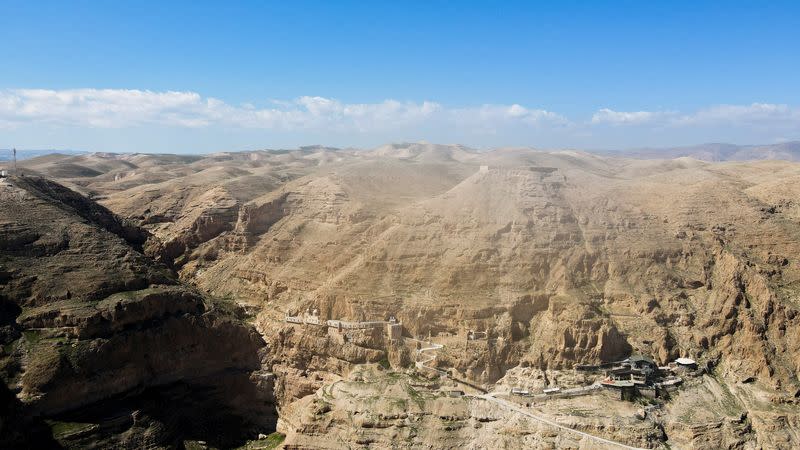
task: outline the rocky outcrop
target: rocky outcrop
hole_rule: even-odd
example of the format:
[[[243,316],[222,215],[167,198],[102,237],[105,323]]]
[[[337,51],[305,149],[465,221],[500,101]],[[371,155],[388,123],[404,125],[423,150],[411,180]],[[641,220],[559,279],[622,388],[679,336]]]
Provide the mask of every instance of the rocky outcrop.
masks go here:
[[[274,198],[260,203],[247,204],[240,210],[236,224],[235,231],[242,234],[251,236],[255,235],[259,235],[267,231],[269,227],[278,221],[287,213],[285,203],[287,199],[288,193],[281,193]]]
[[[16,396],[18,419],[81,417],[89,423],[82,432],[56,437],[63,444],[75,445],[121,442],[122,436],[149,436],[141,445],[173,445],[185,434],[181,427],[169,430],[194,409],[187,404],[201,405],[213,416],[215,410],[238,421],[238,425],[225,432],[227,446],[240,442],[255,430],[269,431],[276,421],[270,383],[264,383],[254,374],[260,371],[265,342],[255,330],[243,322],[244,314],[234,303],[209,297],[181,283],[167,267],[143,253],[149,245],[138,238],[149,234],[125,224],[104,208],[50,181],[28,178],[14,178],[0,187],[0,201],[4,206],[0,255],[0,307],[3,311],[0,358],[0,373],[5,384]],[[151,397],[153,390],[164,390],[166,396],[177,395],[182,389],[186,391],[174,408],[175,417],[161,416]],[[150,410],[147,421],[137,420],[139,410]],[[260,401],[249,404],[236,400],[244,395]],[[201,397],[189,402],[192,391]],[[9,427],[3,427],[4,440]],[[209,396],[202,392],[220,392]],[[17,443],[22,437],[11,437]]]
[[[62,209],[65,213],[77,216],[123,239],[137,250],[142,251],[146,243],[151,237],[149,233],[133,225],[126,220],[118,217],[106,208],[71,190],[59,184],[40,177],[22,177],[14,179],[14,185],[25,190],[26,194],[34,197],[55,207]]]
[[[275,395],[283,405],[315,392],[329,376],[345,375],[359,364],[376,363],[387,359],[387,353],[383,335],[384,329],[350,330],[341,333],[335,329],[322,326],[307,325],[293,326],[283,326],[276,334],[268,333],[270,353],[267,364],[277,376]]]
[[[24,362],[24,369],[18,385],[21,390],[18,396],[35,411],[47,414],[53,414],[69,410],[145,386],[156,386],[233,370],[249,372],[260,369],[258,351],[263,345],[259,336],[233,320],[217,317],[213,315],[162,318],[146,328],[133,331],[116,332],[104,338],[65,339],[60,341],[58,337],[37,336],[33,330],[26,335],[36,343],[28,341],[20,344],[31,348],[19,351]]]
[[[553,300],[548,309],[537,317],[532,327],[530,348],[523,358],[528,365],[542,369],[557,369],[572,368],[574,365],[618,361],[631,354],[632,348],[611,320],[603,316],[597,308],[586,304],[575,304],[569,301],[559,301]]]

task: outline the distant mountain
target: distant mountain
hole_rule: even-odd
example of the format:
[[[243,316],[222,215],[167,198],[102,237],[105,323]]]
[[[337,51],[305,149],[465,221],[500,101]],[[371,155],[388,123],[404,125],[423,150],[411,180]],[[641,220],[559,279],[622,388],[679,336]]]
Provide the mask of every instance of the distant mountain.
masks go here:
[[[54,149],[17,149],[17,159],[20,160],[43,156],[50,154],[79,155],[89,153],[85,151],[65,149],[58,150]],[[12,149],[0,149],[0,161],[9,161],[13,159]]]
[[[711,143],[692,146],[665,148],[648,148],[634,149],[612,153],[622,156],[645,159],[672,159],[682,157],[690,157],[706,161],[734,161],[757,160],[777,160],[800,161],[800,141],[791,141],[783,143],[764,145],[739,145],[719,143]]]

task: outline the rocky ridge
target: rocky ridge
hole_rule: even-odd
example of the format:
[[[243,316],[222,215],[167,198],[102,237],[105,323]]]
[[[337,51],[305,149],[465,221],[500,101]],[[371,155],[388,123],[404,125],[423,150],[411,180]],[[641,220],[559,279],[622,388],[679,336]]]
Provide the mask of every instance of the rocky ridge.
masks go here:
[[[182,161],[123,155],[82,157],[81,164],[96,167],[124,162],[128,169],[111,169],[98,175],[65,177],[62,181],[99,198],[101,202],[166,242],[182,278],[218,296],[232,296],[258,316],[258,328],[274,350],[267,366],[278,374],[278,399],[284,410],[365,363],[389,360],[397,367],[408,366],[409,358],[376,337],[361,336],[343,345],[320,329],[284,325],[284,313],[318,308],[322,319],[375,320],[394,315],[403,323],[405,336],[448,342],[435,363],[481,385],[500,382],[516,369],[529,370],[531,379],[567,379],[574,365],[614,360],[634,352],[648,354],[663,363],[682,355],[696,358],[716,379],[693,407],[718,411],[706,424],[682,422],[683,409],[670,412],[664,422],[666,434],[682,445],[705,448],[720,435],[731,435],[730,448],[767,447],[790,448],[797,440],[798,344],[798,252],[800,244],[799,167],[795,164],[775,161],[713,164],[689,158],[644,161],[576,152],[545,152],[511,148],[479,153],[462,147],[411,144],[389,146],[363,153],[320,148],[218,155]],[[486,331],[486,341],[466,342],[467,330]],[[745,413],[741,428],[727,426]],[[32,166],[46,173],[47,165]]]
[[[214,299],[180,282],[166,265],[157,262],[162,248],[147,232],[119,218],[105,208],[51,181],[30,177],[12,178],[0,184],[0,203],[4,206],[0,225],[0,301],[3,313],[1,368],[4,381],[20,401],[14,418],[88,424],[77,432],[57,436],[61,445],[81,447],[85,445],[178,445],[183,439],[201,437],[209,431],[192,410],[212,407],[182,392],[208,391],[207,399],[218,410],[215,421],[225,416],[242,422],[241,429],[274,427],[275,418],[271,386],[258,387],[263,339],[242,321],[243,314],[235,305]],[[242,439],[246,432],[231,430],[207,437],[224,443]],[[164,415],[151,393],[159,390],[162,401],[173,396],[172,415]],[[232,397],[236,392],[252,396],[248,405]],[[181,430],[176,424],[191,417],[198,422]],[[13,436],[3,420],[3,438]],[[4,446],[24,445],[19,440],[10,440]]]

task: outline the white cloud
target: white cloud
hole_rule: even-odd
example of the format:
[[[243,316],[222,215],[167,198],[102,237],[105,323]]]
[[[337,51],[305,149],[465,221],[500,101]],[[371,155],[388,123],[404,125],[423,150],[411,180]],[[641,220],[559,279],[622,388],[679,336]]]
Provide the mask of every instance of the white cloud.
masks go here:
[[[697,111],[696,113],[678,118],[674,122],[680,125],[730,124],[747,125],[791,125],[800,126],[800,109],[781,104],[754,103],[749,105],[719,105]]]
[[[470,127],[483,132],[495,132],[499,129],[511,125],[521,125],[527,127],[551,127],[558,128],[572,124],[567,118],[556,113],[541,109],[530,109],[517,104],[510,105],[483,105],[475,107],[458,108],[447,111],[448,123],[466,127]]]
[[[147,125],[160,125],[170,127],[204,127],[216,125],[258,129],[375,132],[422,124],[436,123],[453,126],[469,125],[479,123],[483,126],[534,125],[545,122],[567,122],[564,118],[549,111],[526,108],[520,105],[484,105],[475,107],[448,109],[435,102],[404,102],[389,100],[376,103],[343,103],[335,99],[315,96],[304,96],[291,101],[272,100],[268,108],[259,108],[250,103],[234,106],[215,98],[205,98],[194,92],[159,92],[136,90],[99,89],[48,90],[40,89],[0,90],[0,124],[18,125],[31,123],[100,128],[120,128]]]
[[[194,127],[207,125],[208,117],[202,111],[214,108],[214,99],[203,100],[198,94],[189,92],[156,92],[135,90],[89,89],[61,90],[21,89],[0,92],[0,119],[9,122],[42,122],[67,125],[79,125],[104,128],[121,127],[155,122],[173,126]]]
[[[665,120],[675,113],[656,111],[635,111],[631,112],[615,111],[607,108],[603,108],[594,113],[591,120],[592,124],[628,125],[639,125],[648,124]]]
[[[782,104],[755,103],[747,105],[718,105],[687,112],[658,110],[619,111],[608,108],[599,109],[587,120],[574,120],[552,111],[516,104],[485,104],[451,107],[429,101],[420,102],[389,100],[371,103],[346,103],[332,98],[305,96],[290,100],[268,99],[261,105],[250,103],[235,105],[193,92],[110,89],[71,89],[67,90],[16,89],[0,91],[0,130],[20,131],[18,135],[40,136],[43,132],[68,131],[72,128],[97,129],[130,129],[133,134],[140,128],[168,132],[218,127],[252,131],[238,134],[252,136],[261,131],[269,131],[271,137],[298,136],[302,139],[336,140],[338,136],[343,143],[372,141],[381,142],[409,138],[495,144],[518,143],[597,146],[607,142],[614,144],[626,139],[632,143],[649,142],[650,137],[661,144],[665,133],[687,140],[716,140],[732,138],[755,140],[800,136],[800,108]]]
[[[594,113],[590,124],[628,125],[671,126],[675,127],[688,126],[727,126],[778,127],[783,128],[787,126],[800,128],[800,109],[784,104],[753,103],[749,105],[717,105],[686,114],[681,114],[671,111],[635,111],[631,112],[617,111],[606,108],[601,109]]]

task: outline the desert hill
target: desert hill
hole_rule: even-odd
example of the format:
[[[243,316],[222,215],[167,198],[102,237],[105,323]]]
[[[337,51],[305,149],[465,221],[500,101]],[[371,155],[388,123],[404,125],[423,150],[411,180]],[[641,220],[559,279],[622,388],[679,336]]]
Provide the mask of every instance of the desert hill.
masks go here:
[[[384,320],[392,315],[402,322],[404,336],[447,343],[433,364],[480,385],[509,383],[521,374],[533,385],[571,379],[575,365],[616,361],[636,353],[650,355],[661,365],[682,356],[697,360],[706,374],[702,384],[668,404],[659,424],[665,435],[642,430],[637,445],[707,448],[722,440],[732,448],[788,448],[800,441],[797,396],[800,391],[800,259],[800,165],[787,161],[711,162],[720,159],[738,159],[763,149],[716,149],[714,154],[680,150],[675,158],[639,159],[574,151],[540,151],[522,148],[476,151],[465,147],[428,144],[394,144],[367,151],[312,147],[280,152],[260,151],[190,157],[103,154],[36,158],[24,162],[25,171],[50,177],[90,197],[148,233],[150,253],[202,293],[231,298],[257,315],[256,324],[270,348],[265,367],[276,375],[278,401],[296,433],[290,438],[302,442],[314,433],[346,435],[353,422],[326,422],[325,413],[305,415],[297,409],[341,377],[350,377],[362,365],[386,358],[399,368],[409,364],[408,355],[375,336],[352,335],[342,343],[321,331],[285,324],[284,316],[317,309],[322,320]],[[492,345],[476,346],[465,340],[469,330],[485,331]],[[454,441],[448,436],[415,441],[419,445]],[[793,146],[769,149],[781,160]],[[611,423],[599,428],[622,440]],[[694,411],[705,410],[700,429]]]
[[[623,156],[633,158],[658,159],[671,159],[683,157],[689,157],[702,160],[715,162],[726,161],[771,160],[800,161],[800,140],[780,143],[764,145],[740,145],[717,143],[712,143],[693,146],[666,148],[654,148],[634,149],[618,153]]]

